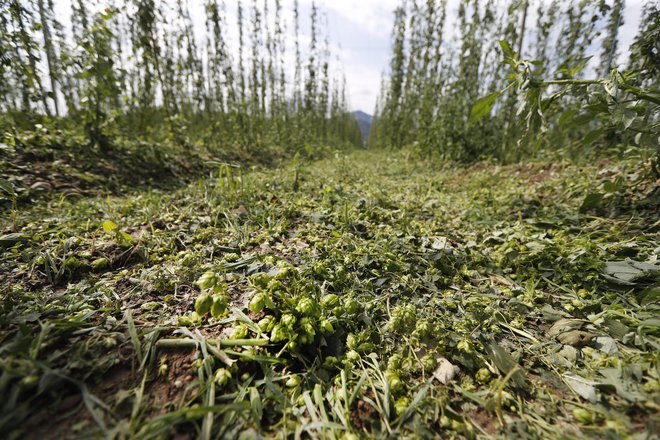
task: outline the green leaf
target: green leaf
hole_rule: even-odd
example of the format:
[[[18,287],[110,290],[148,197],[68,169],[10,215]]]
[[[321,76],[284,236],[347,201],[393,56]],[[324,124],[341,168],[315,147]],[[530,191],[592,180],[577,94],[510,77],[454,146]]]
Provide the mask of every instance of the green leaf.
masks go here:
[[[515,386],[519,388],[526,388],[527,384],[523,371],[514,358],[502,347],[497,344],[493,343],[489,345],[490,351],[490,358],[500,371],[504,374],[508,374],[515,368],[519,369],[512,374],[511,378]]]
[[[513,49],[512,51],[511,47],[507,41],[501,40],[500,39],[499,43],[505,57],[508,57],[513,58],[514,54]]]
[[[603,129],[599,128],[591,131],[585,135],[582,141],[582,146],[587,146],[591,144],[595,141],[600,137],[601,137],[603,133]]]
[[[118,242],[119,240],[121,245],[129,246],[133,241],[134,240],[132,236],[126,232],[121,231],[117,233]]]
[[[613,193],[617,192],[619,187],[618,186],[615,182],[609,181],[605,181],[603,184],[603,188],[605,192],[609,193]]]
[[[582,213],[586,212],[590,210],[598,207],[601,205],[604,195],[605,194],[599,193],[589,193],[585,198],[579,210]]]
[[[118,225],[113,222],[109,220],[107,220],[103,222],[102,226],[104,231],[107,232],[114,232],[118,229]]]
[[[15,191],[13,185],[9,180],[2,178],[0,178],[0,189],[2,190],[11,196],[15,196]]]
[[[588,63],[592,57],[583,57],[577,65],[570,69],[569,73],[571,78],[575,77]]]
[[[498,98],[501,94],[499,90],[498,92],[494,92],[478,100],[474,105],[471,110],[470,118],[469,123],[475,122],[486,115],[489,114],[493,106]]]
[[[0,236],[0,248],[9,248],[19,243],[24,243],[30,240],[27,235],[20,233],[11,233]]]
[[[250,402],[251,414],[254,422],[258,424],[260,423],[263,415],[263,404],[260,395],[256,387],[250,387]]]
[[[621,261],[613,261],[605,263],[603,271],[603,275],[608,281],[625,286],[634,286],[641,282],[652,282],[660,277],[660,266],[628,259]]]
[[[570,123],[574,118],[576,111],[575,109],[570,109],[561,114],[559,118],[559,123],[560,125],[564,125]]]
[[[625,130],[627,130],[632,124],[635,120],[637,116],[637,113],[633,111],[628,109],[624,109],[622,117],[622,122]]]
[[[594,117],[592,115],[588,114],[581,114],[576,116],[569,121],[567,121],[567,125],[572,128],[582,126],[593,121]]]

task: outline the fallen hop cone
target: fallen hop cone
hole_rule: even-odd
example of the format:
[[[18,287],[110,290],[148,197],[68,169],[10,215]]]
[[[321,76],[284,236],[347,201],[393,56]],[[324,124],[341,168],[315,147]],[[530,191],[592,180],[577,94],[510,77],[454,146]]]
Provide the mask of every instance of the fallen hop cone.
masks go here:
[[[207,292],[200,294],[197,298],[195,302],[195,310],[198,315],[203,315],[210,311],[213,304],[213,298],[211,294]]]
[[[203,274],[200,277],[195,283],[203,290],[209,289],[213,287],[217,284],[218,279],[217,274],[211,271],[208,271]]]
[[[214,318],[218,318],[224,315],[227,309],[228,303],[228,297],[223,294],[217,294],[213,296],[212,300],[211,313]]]
[[[219,368],[221,369],[216,370],[214,377],[214,381],[218,386],[222,386],[228,383],[231,379],[232,377],[230,371],[224,368]]]

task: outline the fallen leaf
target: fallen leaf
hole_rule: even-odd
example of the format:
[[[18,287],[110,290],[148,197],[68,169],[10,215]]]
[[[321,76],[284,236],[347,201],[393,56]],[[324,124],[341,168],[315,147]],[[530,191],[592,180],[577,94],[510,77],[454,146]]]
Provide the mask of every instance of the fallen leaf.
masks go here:
[[[445,385],[453,379],[460,371],[460,369],[445,358],[443,357],[437,359],[437,367],[433,374],[434,377],[440,382]]]
[[[514,358],[502,347],[494,343],[489,345],[491,359],[500,371],[505,375],[510,373],[515,368],[519,369],[512,374],[511,379],[516,387],[521,388],[525,388],[527,384],[523,371]]]
[[[601,336],[594,339],[594,347],[599,350],[609,355],[614,355],[619,353],[618,346],[617,348],[616,342],[612,337],[606,336]]]
[[[558,335],[557,338],[562,344],[566,344],[578,347],[584,346],[588,344],[595,336],[594,334],[587,332],[578,330],[574,330]]]
[[[547,336],[551,337],[555,337],[561,334],[574,330],[578,330],[583,326],[584,322],[580,320],[570,319],[559,319],[547,332]]]
[[[577,394],[584,399],[595,404],[599,399],[596,388],[597,382],[591,381],[573,373],[565,373],[563,377],[567,385]]]

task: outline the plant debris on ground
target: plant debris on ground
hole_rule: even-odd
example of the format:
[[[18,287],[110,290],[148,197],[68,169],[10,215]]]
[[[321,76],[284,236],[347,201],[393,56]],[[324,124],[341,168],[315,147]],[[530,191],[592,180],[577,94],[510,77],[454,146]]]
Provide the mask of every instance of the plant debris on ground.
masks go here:
[[[641,178],[645,163],[603,161],[595,164],[541,163],[502,166],[484,162],[468,168],[419,160],[411,152],[356,151],[313,162],[296,161],[273,170],[245,172],[229,165],[178,190],[146,189],[124,196],[54,197],[3,211],[0,245],[0,393],[3,397],[0,428],[3,438],[215,438],[290,437],[357,438],[361,437],[536,438],[543,437],[648,438],[659,430],[660,254],[657,181]]]

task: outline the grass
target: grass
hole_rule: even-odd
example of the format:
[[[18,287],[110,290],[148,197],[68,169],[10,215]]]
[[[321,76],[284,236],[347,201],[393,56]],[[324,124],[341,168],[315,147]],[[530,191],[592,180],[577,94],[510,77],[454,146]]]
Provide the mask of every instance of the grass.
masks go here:
[[[638,179],[645,166],[633,160],[580,166],[564,163],[539,163],[506,167],[485,163],[464,169],[417,159],[414,154],[357,151],[314,162],[296,162],[273,170],[248,172],[224,165],[214,175],[178,189],[146,189],[123,196],[40,199],[38,203],[19,205],[14,218],[4,215],[1,242],[0,393],[4,396],[0,430],[6,438],[112,437],[159,438],[179,434],[204,438],[250,436],[350,438],[403,436],[473,438],[549,437],[640,438],[657,431],[659,400],[658,240],[657,199],[653,181]]]

